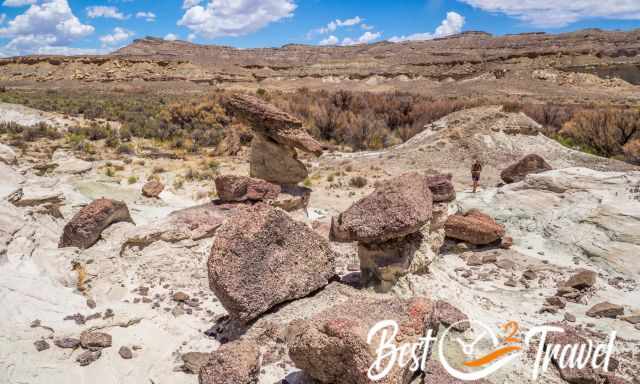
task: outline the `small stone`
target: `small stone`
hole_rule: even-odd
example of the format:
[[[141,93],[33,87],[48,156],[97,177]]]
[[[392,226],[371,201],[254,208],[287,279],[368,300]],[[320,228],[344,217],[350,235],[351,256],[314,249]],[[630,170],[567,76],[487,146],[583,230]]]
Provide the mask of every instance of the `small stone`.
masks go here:
[[[96,308],[96,304],[95,300],[91,299],[88,299],[86,302],[87,306],[92,309]]]
[[[114,313],[112,309],[110,309],[110,308],[106,310],[104,314],[103,319],[106,319],[114,317]]]
[[[36,350],[39,352],[46,350],[50,348],[50,345],[44,340],[39,340],[33,343],[35,344]]]
[[[104,348],[111,347],[112,343],[112,339],[111,335],[105,333],[99,332],[83,332],[80,337],[80,341],[83,348],[93,350],[98,350]]]
[[[478,254],[473,253],[467,257],[466,260],[466,264],[469,266],[479,266],[483,265],[483,258],[482,256]]]
[[[81,366],[85,366],[89,365],[97,360],[101,357],[101,353],[100,349],[95,351],[87,351],[79,355],[76,360],[80,365]]]
[[[504,236],[501,241],[500,246],[503,249],[510,249],[513,245],[513,238],[509,236]]]
[[[179,292],[174,293],[173,298],[174,301],[179,302],[184,302],[188,300],[189,300],[189,295],[181,291],[177,291]]]
[[[546,301],[549,305],[562,309],[566,308],[566,300],[560,297],[557,296],[547,297]]]
[[[531,270],[527,270],[523,273],[523,277],[528,280],[534,280],[537,278],[537,274],[533,271]]]
[[[590,317],[598,317],[615,318],[624,314],[624,308],[618,305],[606,302],[597,304],[587,311],[586,315]]]
[[[79,339],[66,337],[65,338],[57,339],[54,342],[55,345],[60,348],[67,349],[75,349],[79,347],[81,343]]]
[[[125,346],[122,346],[119,350],[118,352],[120,356],[124,359],[131,359],[133,356],[131,349]]]
[[[564,319],[569,322],[576,322],[577,319],[576,318],[574,315],[568,312],[567,311],[564,315]]]

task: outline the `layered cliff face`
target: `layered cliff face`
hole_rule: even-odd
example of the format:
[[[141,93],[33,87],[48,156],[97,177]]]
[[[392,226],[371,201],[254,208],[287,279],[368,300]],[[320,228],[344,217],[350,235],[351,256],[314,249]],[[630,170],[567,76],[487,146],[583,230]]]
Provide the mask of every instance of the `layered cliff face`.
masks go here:
[[[388,79],[403,81],[419,80],[444,81],[471,79],[481,76],[499,80],[537,69],[553,69],[563,71],[595,73],[599,75],[619,77],[631,82],[640,80],[640,31],[622,32],[608,32],[597,30],[585,30],[576,32],[554,35],[539,33],[496,37],[480,32],[469,32],[446,38],[427,41],[398,43],[383,42],[374,44],[343,47],[331,46],[286,45],[280,48],[238,49],[230,47],[198,45],[186,42],[144,38],[107,56],[65,57],[50,57],[40,56],[0,59],[0,82],[76,80],[83,82],[122,82],[137,79],[148,81],[186,81],[219,84],[245,82],[322,79],[324,83],[364,80],[370,83]]]

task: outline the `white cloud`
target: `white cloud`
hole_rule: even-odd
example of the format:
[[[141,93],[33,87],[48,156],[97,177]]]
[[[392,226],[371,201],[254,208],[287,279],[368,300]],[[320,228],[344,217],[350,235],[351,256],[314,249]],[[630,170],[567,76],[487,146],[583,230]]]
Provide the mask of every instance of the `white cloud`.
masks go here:
[[[640,20],[640,1],[636,0],[575,0],[571,1],[551,0],[460,0],[465,3],[485,11],[502,13],[539,27],[562,27],[572,23],[591,18],[601,18],[617,20]]]
[[[119,20],[125,20],[130,16],[125,15],[121,12],[116,7],[112,6],[91,6],[86,8],[87,16],[92,19],[101,17],[104,18],[111,18]]]
[[[12,39],[0,50],[4,55],[14,55],[36,53],[57,49],[63,49],[68,45],[94,32],[94,26],[82,24],[69,7],[67,0],[47,0],[40,4],[33,4],[23,13],[18,15],[7,23],[5,27],[0,28],[0,37]]]
[[[156,19],[156,14],[152,12],[137,12],[135,16],[137,17],[135,18],[142,18],[146,20],[148,22],[154,22]]]
[[[337,45],[339,42],[339,40],[336,36],[332,35],[331,35],[326,38],[322,40],[317,44],[322,45]]]
[[[449,36],[455,34],[460,33],[465,23],[465,18],[456,12],[448,12],[446,17],[436,29],[433,33],[428,32],[422,33],[417,33],[407,36],[394,36],[388,40],[392,42],[415,41],[428,40],[441,37]]]
[[[343,40],[340,45],[346,46],[349,45],[367,44],[371,42],[380,38],[381,34],[380,32],[373,32],[367,31],[357,39],[347,38],[343,39]]]
[[[361,26],[362,29],[366,30],[370,30],[374,29],[374,26],[369,25],[364,23],[362,23]]]
[[[170,33],[164,37],[164,40],[171,41],[173,41],[178,40],[178,36],[176,34]]]
[[[113,33],[102,36],[99,39],[102,43],[103,46],[109,46],[117,44],[122,42],[126,40],[135,35],[133,32],[120,27],[115,27]]]
[[[196,39],[198,37],[195,34],[191,33],[190,33],[187,38],[187,40],[191,42],[192,41]]]
[[[223,36],[239,36],[254,32],[275,21],[292,16],[296,6],[292,0],[209,0],[206,5],[199,5],[200,2],[187,1],[184,2],[184,7],[189,6],[182,18],[178,21],[178,25],[188,28],[191,32],[203,37],[211,39]]]
[[[6,19],[6,14],[0,14],[0,25],[4,24],[4,23]]]
[[[182,8],[184,9],[188,9],[200,4],[203,1],[201,0],[184,0]]]
[[[5,0],[2,5],[6,7],[20,7],[37,3],[37,0]]]
[[[330,33],[335,31],[341,27],[347,27],[357,25],[363,23],[364,19],[356,15],[355,17],[344,20],[337,19],[330,22],[325,26],[312,31],[308,35],[309,37],[315,33],[320,34],[325,34]]]

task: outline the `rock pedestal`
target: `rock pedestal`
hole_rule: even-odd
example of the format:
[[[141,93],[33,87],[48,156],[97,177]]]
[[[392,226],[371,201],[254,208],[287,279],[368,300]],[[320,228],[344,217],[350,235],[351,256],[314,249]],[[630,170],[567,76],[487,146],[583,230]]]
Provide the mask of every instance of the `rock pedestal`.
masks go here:
[[[444,201],[452,198],[452,189],[446,185],[451,182],[446,176],[435,180],[416,173],[408,173],[385,182],[370,195],[360,200],[332,221],[331,238],[337,241],[357,241],[361,275],[361,284],[381,292],[388,292],[399,278],[409,273],[425,273],[444,242],[444,224],[448,211],[446,202],[433,205],[432,187],[438,185],[438,199]]]

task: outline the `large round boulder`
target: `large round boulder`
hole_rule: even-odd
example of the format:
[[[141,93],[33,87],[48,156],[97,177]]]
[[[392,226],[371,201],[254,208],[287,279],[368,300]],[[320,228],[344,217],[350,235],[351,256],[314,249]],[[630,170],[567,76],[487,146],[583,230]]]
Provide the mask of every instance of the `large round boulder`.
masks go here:
[[[327,241],[302,222],[293,221],[285,211],[261,203],[239,208],[217,231],[208,261],[209,286],[232,317],[246,323],[254,319],[280,303],[303,297],[327,285],[335,275],[334,266],[335,255]]]

